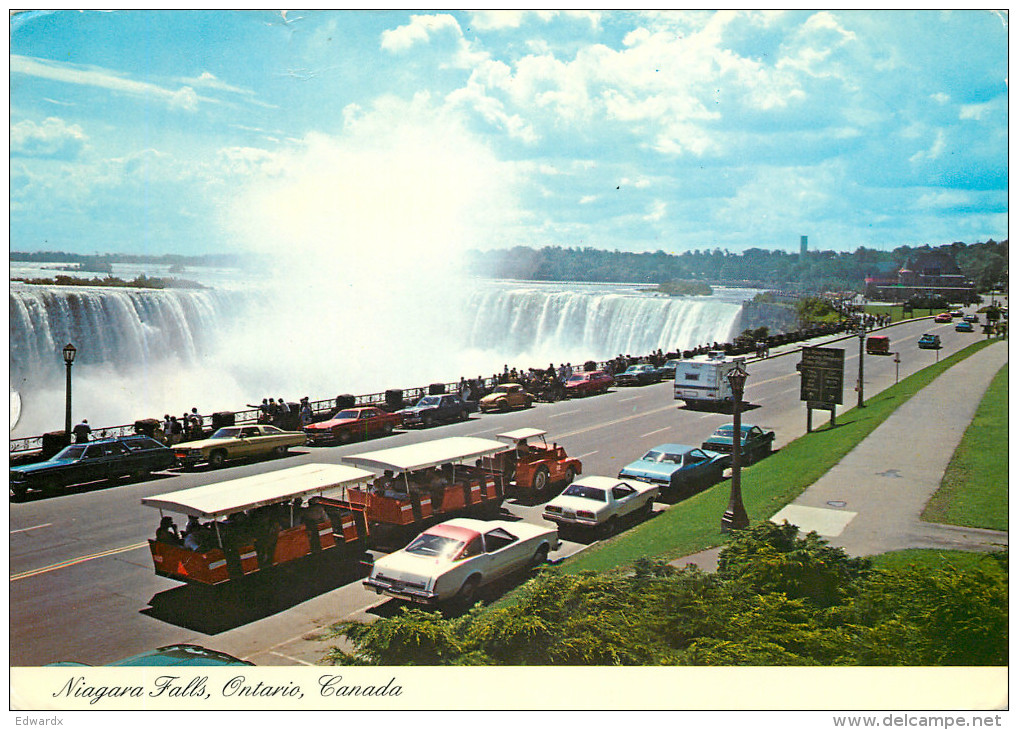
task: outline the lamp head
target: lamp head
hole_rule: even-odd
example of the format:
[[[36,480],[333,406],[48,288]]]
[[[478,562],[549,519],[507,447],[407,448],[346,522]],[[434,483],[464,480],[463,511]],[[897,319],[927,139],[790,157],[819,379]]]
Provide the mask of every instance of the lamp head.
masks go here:
[[[64,347],[62,351],[64,360],[67,364],[73,363],[76,353],[76,349],[73,345],[69,343]]]
[[[733,368],[727,374],[727,378],[734,392],[742,394],[748,376],[748,372],[743,367],[741,362],[737,362]]]

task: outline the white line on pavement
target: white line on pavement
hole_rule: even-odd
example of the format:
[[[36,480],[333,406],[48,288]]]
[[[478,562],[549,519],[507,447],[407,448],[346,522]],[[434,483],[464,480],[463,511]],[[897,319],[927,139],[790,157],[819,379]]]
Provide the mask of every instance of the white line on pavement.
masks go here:
[[[577,410],[573,410],[554,414],[549,415],[549,418],[553,418],[562,416],[569,415],[581,412],[578,408]]]
[[[670,427],[666,427],[664,428],[658,429],[654,431],[641,435],[640,438],[644,438],[661,432],[669,430]]]
[[[9,534],[13,535],[13,534],[25,532],[46,527],[52,526],[52,523],[45,523],[43,524],[37,525],[25,528],[10,531]]]
[[[574,458],[580,459],[598,453],[598,451],[591,451],[593,452],[588,452],[580,455],[580,456]]]

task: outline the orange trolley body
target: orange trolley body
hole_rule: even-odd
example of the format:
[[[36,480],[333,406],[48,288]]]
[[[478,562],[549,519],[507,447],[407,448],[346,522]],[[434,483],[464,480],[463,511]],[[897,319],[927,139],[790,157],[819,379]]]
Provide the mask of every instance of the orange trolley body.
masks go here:
[[[345,490],[366,482],[374,476],[371,472],[342,465],[324,464],[307,464],[300,466],[141,499],[143,505],[199,519],[208,520],[203,528],[207,533],[204,544],[190,548],[180,542],[156,539],[149,542],[156,574],[185,582],[212,585],[228,583],[275,566],[319,555],[329,555],[356,560],[361,558],[367,534],[363,505],[326,497],[325,493]],[[308,507],[296,507],[296,499],[307,500]],[[233,522],[242,512],[246,519],[242,522]]]

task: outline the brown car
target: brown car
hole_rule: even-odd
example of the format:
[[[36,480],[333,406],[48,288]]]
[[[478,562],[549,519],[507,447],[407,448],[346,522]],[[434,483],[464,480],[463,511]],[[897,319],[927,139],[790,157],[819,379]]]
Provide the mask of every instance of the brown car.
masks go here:
[[[494,391],[480,400],[479,405],[480,412],[488,412],[497,411],[506,412],[514,408],[529,408],[533,403],[534,397],[525,391],[519,383],[506,383],[497,386]]]

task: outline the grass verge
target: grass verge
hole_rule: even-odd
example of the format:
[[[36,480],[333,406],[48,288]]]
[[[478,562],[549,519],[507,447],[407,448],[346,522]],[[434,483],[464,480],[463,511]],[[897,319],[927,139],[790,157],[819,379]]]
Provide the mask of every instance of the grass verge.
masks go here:
[[[836,464],[901,405],[949,368],[995,341],[982,340],[949,357],[914,374],[867,400],[863,409],[854,408],[838,416],[836,428],[827,427],[805,434],[766,459],[743,470],[742,487],[744,504],[752,521],[761,521],[768,518],[800,494]],[[726,480],[699,494],[675,505],[641,524],[610,540],[596,545],[565,561],[560,567],[561,572],[573,573],[585,570],[604,570],[630,563],[641,557],[652,557],[670,560],[723,544],[724,540],[720,533],[720,520],[727,506],[731,480]]]
[[[998,560],[992,557],[989,553],[947,550],[919,549],[908,549],[871,556],[874,567],[886,570],[898,570],[911,566],[933,569],[944,569],[959,572],[967,571],[979,567],[991,572],[1005,574],[1005,569]]]
[[[940,488],[931,499],[921,517],[926,521],[1000,530],[1008,530],[1008,463],[1006,446],[1008,442],[1008,369],[1006,364],[993,379],[947,468]]]

